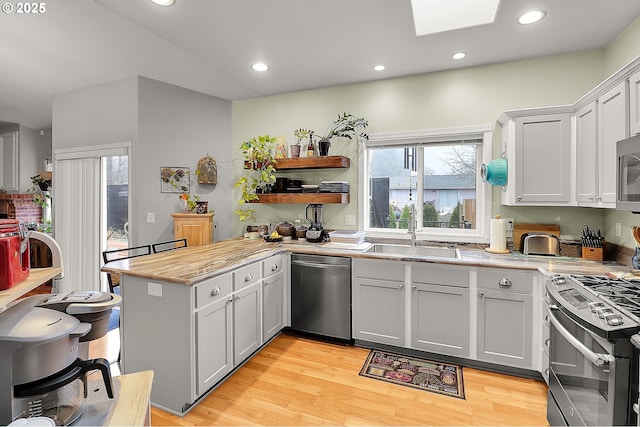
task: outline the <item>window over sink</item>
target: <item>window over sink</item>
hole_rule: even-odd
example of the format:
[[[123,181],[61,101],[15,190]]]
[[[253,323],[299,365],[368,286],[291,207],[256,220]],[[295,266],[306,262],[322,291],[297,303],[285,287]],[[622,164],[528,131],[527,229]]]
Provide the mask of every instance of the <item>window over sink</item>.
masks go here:
[[[491,159],[492,126],[486,125],[469,127],[371,134],[365,143],[360,168],[365,171],[362,184],[360,206],[364,219],[364,227],[368,235],[382,237],[404,237],[410,227],[410,205],[415,205],[416,233],[418,239],[478,242],[487,240],[491,205],[491,186],[483,182],[480,176],[481,165]]]

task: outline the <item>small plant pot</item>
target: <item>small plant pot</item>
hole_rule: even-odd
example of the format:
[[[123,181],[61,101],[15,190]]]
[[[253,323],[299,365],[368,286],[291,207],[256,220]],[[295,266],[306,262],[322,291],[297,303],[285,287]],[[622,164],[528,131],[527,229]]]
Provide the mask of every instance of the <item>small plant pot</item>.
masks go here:
[[[326,139],[321,139],[318,143],[319,155],[322,156],[328,156],[329,149],[330,145],[330,140]]]

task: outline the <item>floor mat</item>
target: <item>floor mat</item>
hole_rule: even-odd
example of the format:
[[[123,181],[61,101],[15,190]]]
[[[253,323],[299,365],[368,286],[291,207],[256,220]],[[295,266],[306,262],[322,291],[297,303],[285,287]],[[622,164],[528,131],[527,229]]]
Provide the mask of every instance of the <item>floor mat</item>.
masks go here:
[[[426,360],[411,356],[406,356],[372,349],[360,372],[361,376],[367,377],[406,386],[442,394],[453,397],[465,399],[463,379],[461,366]]]

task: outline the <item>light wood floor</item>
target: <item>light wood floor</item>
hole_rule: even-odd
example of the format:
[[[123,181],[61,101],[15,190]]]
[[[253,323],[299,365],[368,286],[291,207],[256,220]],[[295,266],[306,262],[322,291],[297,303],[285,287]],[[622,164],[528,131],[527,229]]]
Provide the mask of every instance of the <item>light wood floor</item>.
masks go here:
[[[274,425],[278,426],[311,425],[507,425],[546,426],[546,387],[545,382],[490,373],[470,368],[463,369],[466,400],[436,394],[359,376],[359,372],[369,352],[367,349],[330,344],[281,334],[196,406],[189,414],[182,418],[152,407],[152,426],[237,425]]]

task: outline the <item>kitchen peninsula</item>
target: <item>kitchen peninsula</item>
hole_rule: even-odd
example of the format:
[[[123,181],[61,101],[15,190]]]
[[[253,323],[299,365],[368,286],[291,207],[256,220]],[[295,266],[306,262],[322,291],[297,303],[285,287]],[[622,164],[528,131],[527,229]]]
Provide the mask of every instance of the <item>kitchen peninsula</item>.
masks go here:
[[[156,254],[108,263],[102,270],[122,274],[122,368],[124,373],[153,369],[155,377],[151,400],[153,405],[178,415],[184,415],[203,397],[288,325],[291,304],[289,286],[289,252],[351,257],[355,265],[372,266],[394,265],[389,271],[405,271],[405,265],[415,271],[414,280],[404,288],[422,291],[421,279],[453,272],[468,284],[456,285],[465,297],[467,311],[477,303],[474,292],[502,277],[510,277],[514,284],[515,295],[528,307],[517,320],[531,328],[524,339],[527,357],[505,359],[508,368],[526,376],[540,371],[541,313],[542,281],[539,269],[557,273],[577,271],[587,274],[602,274],[608,271],[624,271],[625,267],[578,259],[534,257],[491,254],[479,249],[460,249],[461,258],[448,258],[372,253],[329,245],[268,243],[260,240],[233,239],[207,245],[183,248]],[[462,337],[461,357],[499,365],[504,361],[489,359],[490,352],[474,348],[476,331],[468,331],[474,319],[461,325],[474,340]],[[353,314],[355,319],[359,310],[356,286],[359,268],[354,270]],[[421,350],[407,336],[393,346]],[[357,345],[361,331],[354,319],[354,337]],[[374,340],[365,335],[364,342]],[[393,280],[410,280],[400,277]]]

